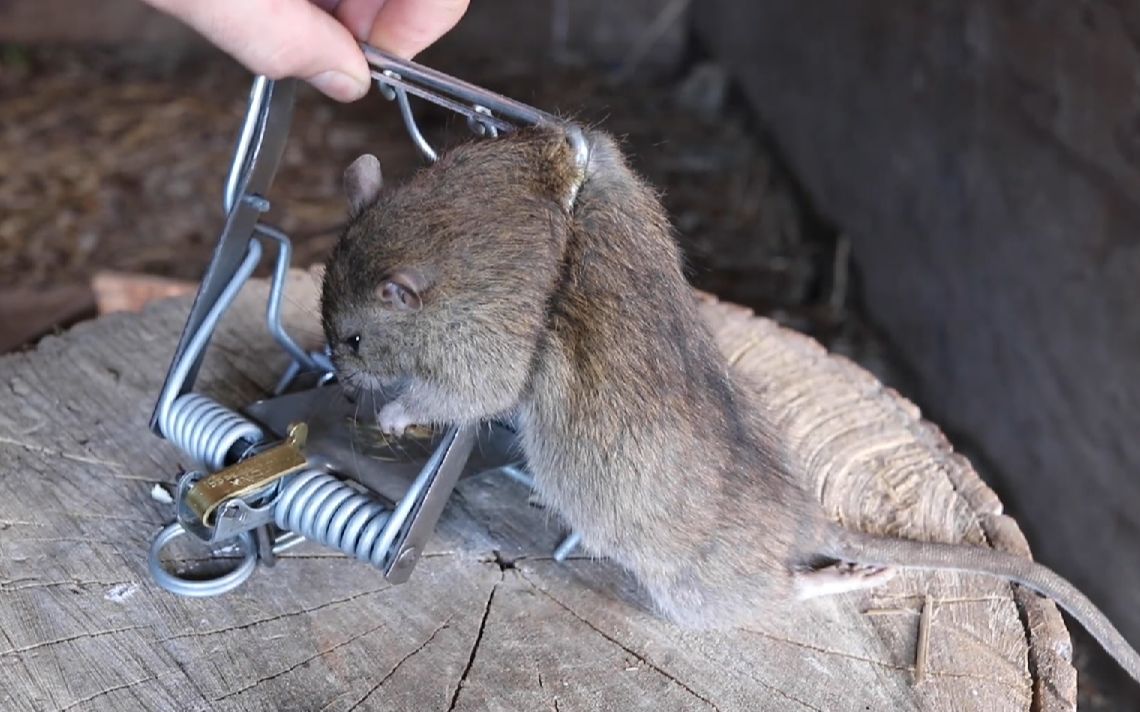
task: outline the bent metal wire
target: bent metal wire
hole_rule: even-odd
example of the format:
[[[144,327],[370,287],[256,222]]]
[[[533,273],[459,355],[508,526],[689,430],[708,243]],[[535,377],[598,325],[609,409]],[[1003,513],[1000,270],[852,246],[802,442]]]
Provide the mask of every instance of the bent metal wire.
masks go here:
[[[249,579],[260,563],[272,566],[278,554],[307,538],[378,567],[390,583],[403,583],[411,574],[461,473],[493,470],[531,486],[531,477],[510,459],[513,430],[509,423],[495,423],[485,428],[464,426],[412,436],[415,443],[382,441],[370,457],[360,458],[345,421],[330,404],[344,404],[326,348],[306,351],[281,324],[281,306],[291,255],[291,242],[283,232],[260,221],[271,206],[267,196],[289,135],[297,80],[273,80],[255,77],[223,190],[224,228],[196,295],[150,420],[151,430],[181,448],[200,468],[180,476],[175,497],[176,520],[155,535],[147,559],[153,579],[168,591],[185,596],[214,596],[230,591]],[[216,327],[261,260],[265,244],[277,248],[266,307],[266,329],[291,360],[270,397],[250,405],[241,413],[192,390]],[[491,138],[527,125],[562,125],[585,151],[580,131],[549,114],[426,67],[362,45],[381,95],[396,102],[410,137],[429,163],[438,156],[417,125],[409,96],[431,102],[464,116],[474,134]],[[216,577],[183,578],[167,569],[161,556],[166,545],[186,533],[213,546],[215,553],[240,551],[240,564]],[[562,561],[579,543],[573,533],[555,550],[555,558]],[[323,419],[313,414],[333,412]]]

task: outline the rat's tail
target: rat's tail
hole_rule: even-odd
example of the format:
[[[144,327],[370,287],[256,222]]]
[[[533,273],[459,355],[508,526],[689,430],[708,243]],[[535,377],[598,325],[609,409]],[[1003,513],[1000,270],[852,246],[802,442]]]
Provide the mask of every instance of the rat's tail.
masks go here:
[[[879,536],[849,530],[836,526],[832,545],[826,554],[837,559],[860,564],[907,569],[952,570],[993,575],[1017,583],[1051,599],[1076,619],[1128,673],[1135,680],[1140,682],[1140,656],[1102,612],[1075,586],[1048,568],[1025,557],[975,545],[938,543]]]

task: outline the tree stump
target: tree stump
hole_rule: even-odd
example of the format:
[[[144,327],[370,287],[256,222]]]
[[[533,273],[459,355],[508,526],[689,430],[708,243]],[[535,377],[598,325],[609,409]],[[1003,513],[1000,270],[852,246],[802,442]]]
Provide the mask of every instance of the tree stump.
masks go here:
[[[1132,306],[1140,302],[1140,124],[1136,80],[1140,57],[1140,5],[1133,0],[938,3],[871,0],[712,0],[694,15],[706,47],[726,63],[818,211],[849,235],[865,308],[905,357],[915,389],[943,426],[967,438],[985,462],[1040,558],[1084,590],[1128,638],[1140,641],[1140,573],[1135,554],[1140,547],[1140,358],[1140,323]],[[1127,706],[1140,709],[1140,687],[1130,684]]]
[[[1067,632],[1053,603],[982,575],[902,574],[879,590],[818,601],[789,616],[730,633],[684,633],[647,611],[629,577],[608,562],[579,558],[555,563],[550,553],[564,532],[552,516],[529,505],[526,488],[493,472],[461,480],[420,565],[406,585],[388,586],[377,570],[306,542],[229,595],[212,599],[177,598],[151,583],[144,558],[152,535],[174,516],[170,506],[151,497],[155,482],[172,482],[185,456],[148,432],[147,421],[190,302],[181,297],[153,304],[140,314],[111,314],[43,341],[35,351],[0,358],[0,708],[7,710],[690,710],[799,710],[837,712],[875,710],[1074,710],[1075,684]],[[1027,554],[1027,544],[994,495],[915,407],[845,359],[828,355],[816,342],[705,295],[702,309],[734,367],[758,380],[783,417],[779,424],[829,512],[849,525],[912,537],[967,541]],[[287,362],[262,326],[266,284],[249,283],[212,342],[196,389],[236,408],[266,394]],[[296,271],[287,286],[285,322],[296,335],[317,338],[316,276]]]

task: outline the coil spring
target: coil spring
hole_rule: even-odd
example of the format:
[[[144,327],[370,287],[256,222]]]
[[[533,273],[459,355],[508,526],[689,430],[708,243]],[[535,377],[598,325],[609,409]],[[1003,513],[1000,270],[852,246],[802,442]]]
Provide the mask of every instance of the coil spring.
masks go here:
[[[253,443],[260,442],[265,436],[262,430],[252,422],[209,398],[196,393],[187,393],[177,398],[160,424],[164,437],[181,448],[197,461],[212,470],[218,470],[225,466],[226,456],[240,439]]]
[[[274,511],[275,524],[280,528],[295,532],[306,539],[317,542],[380,568],[384,565],[386,548],[381,545],[380,536],[391,514],[382,504],[321,470],[308,470],[292,476],[284,485]]]

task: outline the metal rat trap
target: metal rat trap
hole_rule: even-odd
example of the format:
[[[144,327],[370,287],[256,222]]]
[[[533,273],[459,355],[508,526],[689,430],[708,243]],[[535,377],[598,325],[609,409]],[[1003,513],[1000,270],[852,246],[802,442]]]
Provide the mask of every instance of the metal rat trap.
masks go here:
[[[174,500],[177,519],[156,535],[149,552],[149,568],[156,582],[171,592],[188,596],[211,596],[228,592],[251,577],[259,561],[272,566],[279,553],[307,538],[378,567],[391,584],[408,580],[460,475],[494,469],[529,484],[531,479],[510,459],[515,433],[509,423],[492,423],[489,427],[413,428],[401,438],[386,438],[372,421],[357,419],[357,413],[373,416],[381,402],[350,403],[337,383],[327,349],[307,352],[282,327],[280,312],[291,249],[289,237],[260,220],[270,206],[267,195],[288,137],[297,80],[272,80],[259,76],[254,81],[224,189],[225,225],[191,309],[149,424],[155,433],[180,447],[199,468],[180,476]],[[208,344],[223,314],[259,264],[266,245],[277,249],[267,302],[265,327],[291,360],[270,397],[247,406],[240,413],[192,390]],[[408,95],[419,97],[462,115],[475,135],[493,137],[521,126],[560,123],[553,116],[430,69],[363,46],[382,96],[397,103],[408,133],[428,162],[436,161],[436,153],[418,128]],[[172,540],[187,533],[218,551],[239,550],[240,564],[215,578],[184,578],[169,571],[162,562],[162,551]],[[578,544],[573,534],[554,553],[560,561]]]

